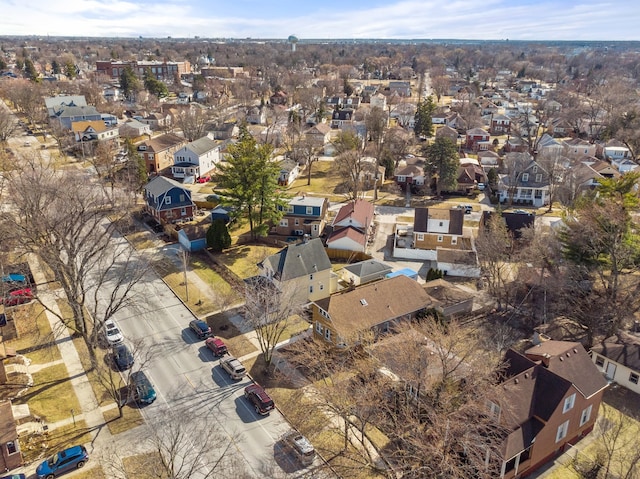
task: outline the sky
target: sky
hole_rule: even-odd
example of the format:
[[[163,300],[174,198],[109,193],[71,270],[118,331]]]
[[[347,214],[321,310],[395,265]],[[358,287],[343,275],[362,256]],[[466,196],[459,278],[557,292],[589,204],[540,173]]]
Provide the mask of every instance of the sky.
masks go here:
[[[293,34],[302,39],[357,39],[378,38],[401,39],[544,40],[609,40],[613,41],[640,40],[640,2],[634,0],[320,0],[28,0],[0,0],[0,36],[11,35],[118,37],[229,38],[283,39]]]

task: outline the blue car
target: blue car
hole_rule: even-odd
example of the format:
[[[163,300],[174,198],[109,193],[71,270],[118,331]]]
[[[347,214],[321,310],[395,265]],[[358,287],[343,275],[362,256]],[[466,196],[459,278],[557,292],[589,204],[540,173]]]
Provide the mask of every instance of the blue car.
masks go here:
[[[9,283],[18,283],[22,284],[26,283],[26,278],[24,275],[11,273],[2,277],[2,282]]]
[[[150,404],[154,402],[156,398],[156,392],[146,374],[142,371],[137,371],[132,373],[129,380],[131,391],[133,394],[133,398],[137,403]]]
[[[38,479],[53,479],[64,473],[77,469],[82,468],[85,464],[89,457],[85,447],[81,445],[76,445],[57,453],[43,462],[37,467],[36,472]]]

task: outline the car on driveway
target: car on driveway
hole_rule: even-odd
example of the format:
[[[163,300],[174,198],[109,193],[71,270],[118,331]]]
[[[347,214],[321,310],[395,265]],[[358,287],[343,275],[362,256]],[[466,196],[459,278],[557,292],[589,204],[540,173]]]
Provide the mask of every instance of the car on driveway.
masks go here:
[[[119,371],[123,371],[128,369],[133,366],[134,362],[134,357],[127,345],[123,342],[113,346],[112,355],[113,361],[116,367]]]
[[[36,472],[38,479],[52,479],[60,475],[73,470],[82,468],[89,458],[86,448],[81,445],[76,445],[59,452],[44,461],[37,467]]]
[[[205,339],[211,335],[211,329],[205,321],[196,319],[189,322],[189,326],[192,331],[196,334],[199,339]]]
[[[465,214],[471,214],[473,210],[472,206],[467,204],[460,204],[462,205],[457,205],[456,208],[461,209],[463,209]]]
[[[210,337],[205,340],[205,346],[213,352],[214,356],[218,357],[223,356],[228,353],[227,347],[223,341],[219,338],[214,337]]]
[[[202,176],[197,179],[197,183],[205,183],[211,181],[211,177],[207,175],[206,176]]]
[[[109,319],[104,322],[105,329],[105,333],[106,339],[109,345],[113,345],[121,343],[124,341],[124,337],[119,329],[113,320]]]
[[[242,379],[246,374],[246,369],[239,360],[232,356],[229,356],[220,360],[220,364],[221,368],[225,370],[229,375],[231,379],[238,380]]]
[[[244,395],[247,400],[252,403],[256,412],[262,416],[269,415],[271,410],[275,408],[274,402],[264,389],[259,384],[253,384],[246,387],[244,391]]]
[[[0,304],[4,304],[6,306],[15,306],[21,304],[27,303],[33,299],[33,294],[31,288],[23,288],[9,292],[5,298],[0,298]]]
[[[129,384],[133,399],[138,403],[149,404],[153,403],[157,397],[156,392],[151,382],[143,371],[136,371],[131,374],[129,380]]]

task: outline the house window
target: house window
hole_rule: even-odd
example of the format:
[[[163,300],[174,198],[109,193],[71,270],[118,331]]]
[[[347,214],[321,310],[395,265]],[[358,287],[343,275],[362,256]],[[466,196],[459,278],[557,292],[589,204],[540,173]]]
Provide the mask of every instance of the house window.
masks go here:
[[[424,241],[424,234],[420,233],[421,234],[417,234],[417,241]]]
[[[582,426],[589,421],[591,415],[592,409],[592,405],[590,405],[582,411],[580,422],[580,426]]]
[[[452,245],[456,245],[457,243],[457,238],[458,237],[455,236],[451,237],[451,243]]]
[[[557,430],[556,439],[555,441],[556,443],[560,441],[566,437],[568,431],[569,421],[566,421],[559,426]]]
[[[313,273],[309,275],[309,280],[312,281],[313,279]]]
[[[542,182],[542,174],[538,173],[540,174],[536,174],[536,179],[535,181],[539,183],[540,182]]]
[[[533,166],[533,170],[532,168],[533,173],[537,173],[538,169],[538,168],[537,166]]]
[[[7,452],[9,455],[17,453],[19,449],[17,441],[8,441],[6,444]]]
[[[319,289],[322,291],[324,289],[324,285],[321,283],[320,282]]]
[[[279,225],[279,226],[284,227],[288,227],[288,220],[286,219],[281,219]]]
[[[322,324],[318,321],[317,323],[316,321],[316,332],[320,334],[324,333],[323,332],[323,328]]]
[[[306,214],[308,215],[312,215],[313,213],[313,207],[306,207]]]
[[[595,364],[599,367],[604,367],[604,363],[605,361],[604,357],[597,355],[596,354],[596,359]]]
[[[443,242],[443,237],[442,235],[438,235],[437,238],[437,242]]]
[[[181,216],[186,216],[187,212],[186,213],[186,209],[187,208],[183,207],[181,209]]]
[[[299,220],[297,217],[294,221],[294,223],[297,227],[299,224]]]
[[[543,192],[542,190],[536,189],[534,193],[535,193],[535,198],[539,199],[542,198]]]
[[[185,197],[184,194],[180,194],[179,196],[179,200],[180,202],[184,202],[185,201]]]
[[[528,182],[529,178],[529,174],[527,173],[523,173],[522,176],[522,182]]]
[[[313,293],[313,285],[311,285],[310,284],[309,291],[310,294]]]
[[[168,195],[165,199],[165,204],[169,205],[170,203],[171,205],[171,199]]]
[[[439,222],[439,227],[443,227],[444,223],[443,222]]]
[[[573,394],[565,399],[563,409],[563,414],[567,412],[573,408],[575,403],[576,393],[573,393]]]
[[[313,225],[313,231],[318,231],[318,225]]]
[[[331,330],[327,328],[326,330],[325,328],[325,338],[327,341],[331,341]]]
[[[287,209],[287,213],[293,213],[294,211],[294,207],[292,205],[288,205]]]
[[[629,378],[629,382],[630,382],[637,385],[639,380],[639,375],[635,373],[631,372]]]

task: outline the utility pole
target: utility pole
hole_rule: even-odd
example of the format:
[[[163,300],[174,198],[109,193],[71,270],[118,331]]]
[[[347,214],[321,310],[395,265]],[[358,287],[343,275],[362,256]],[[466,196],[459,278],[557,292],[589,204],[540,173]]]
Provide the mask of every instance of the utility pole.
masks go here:
[[[190,301],[189,300],[188,286],[187,273],[187,265],[189,256],[189,252],[186,249],[182,248],[181,249],[178,254],[180,255],[182,260],[183,266],[183,272],[184,278],[185,292],[186,302]]]

